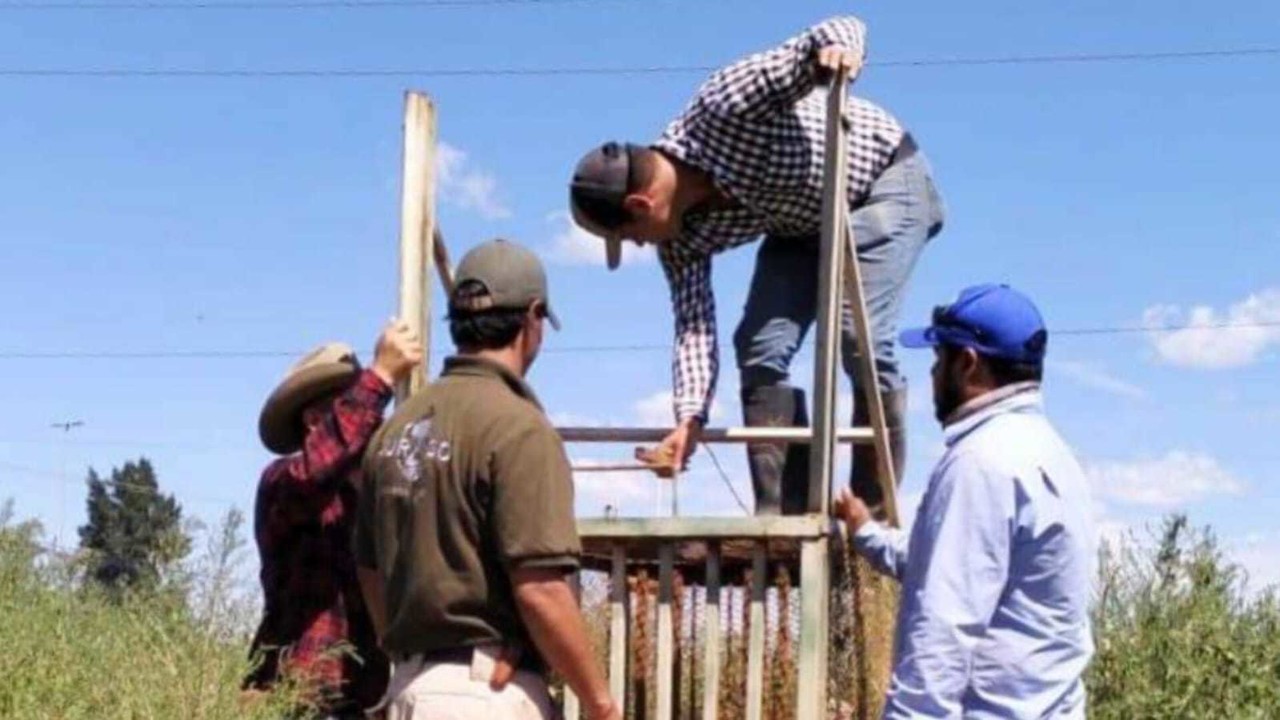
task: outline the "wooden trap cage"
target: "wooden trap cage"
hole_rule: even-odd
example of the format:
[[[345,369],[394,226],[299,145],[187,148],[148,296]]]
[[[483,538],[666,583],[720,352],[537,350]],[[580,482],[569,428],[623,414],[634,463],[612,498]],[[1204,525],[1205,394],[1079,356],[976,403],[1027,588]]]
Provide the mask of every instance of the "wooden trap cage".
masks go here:
[[[896,487],[883,408],[876,387],[865,298],[847,215],[846,129],[842,120],[848,79],[841,75],[829,87],[815,362],[813,428],[742,427],[704,430],[702,443],[781,441],[809,443],[811,456],[807,513],[801,515],[724,518],[717,517],[593,518],[578,521],[585,552],[584,573],[608,577],[599,606],[606,607],[607,666],[613,694],[636,720],[686,718],[758,720],[783,717],[809,720],[840,715],[870,717],[887,674],[894,599],[891,590],[860,561],[851,561],[828,512],[837,445],[861,441],[875,444],[889,522],[897,524]],[[835,418],[842,290],[853,316],[858,340],[858,365],[871,422],[869,427],[839,428]],[[654,443],[666,436],[665,428],[560,428],[561,437],[569,443]],[[856,658],[851,688],[829,676],[832,645]],[[837,617],[854,621],[852,634],[832,633]],[[577,718],[577,702],[566,692],[566,717]]]
[[[883,406],[876,388],[865,299],[847,216],[846,129],[842,120],[848,79],[842,72],[829,84],[813,395],[813,428],[747,427],[705,429],[703,443],[808,442],[811,455],[807,512],[801,515],[740,517],[583,518],[578,526],[585,553],[583,569],[575,578],[605,663],[612,693],[632,719],[758,720],[778,718],[873,717],[887,677],[895,598],[887,582],[850,557],[828,512],[837,445],[874,443],[889,523],[897,524],[896,487]],[[406,94],[400,264],[400,314],[429,342],[430,276],[436,271],[446,291],[451,285],[449,262],[434,216],[436,111],[425,94]],[[839,428],[835,418],[842,291],[852,313],[858,339],[858,365],[871,425]],[[666,435],[667,429],[565,427],[558,430],[567,443],[656,443]],[[854,656],[855,671],[847,678],[830,674],[832,650]],[[561,691],[563,709],[568,720],[579,718],[579,704],[570,691]],[[424,381],[420,372],[396,392],[400,400]],[[852,626],[851,633],[832,632],[841,621]]]

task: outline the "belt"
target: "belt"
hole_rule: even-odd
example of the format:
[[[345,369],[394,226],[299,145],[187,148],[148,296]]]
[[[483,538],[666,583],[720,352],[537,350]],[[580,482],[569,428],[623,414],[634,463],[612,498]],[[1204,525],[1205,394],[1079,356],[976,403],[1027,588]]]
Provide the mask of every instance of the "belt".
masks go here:
[[[427,652],[413,654],[410,658],[419,660],[424,664],[438,664],[436,663],[470,665],[476,648],[469,646],[457,646],[434,650]],[[536,658],[529,652],[521,652],[515,668],[541,674],[543,669]]]
[[[892,157],[889,164],[895,164],[910,158],[918,152],[918,147],[912,135],[908,132],[904,132],[903,136]]]

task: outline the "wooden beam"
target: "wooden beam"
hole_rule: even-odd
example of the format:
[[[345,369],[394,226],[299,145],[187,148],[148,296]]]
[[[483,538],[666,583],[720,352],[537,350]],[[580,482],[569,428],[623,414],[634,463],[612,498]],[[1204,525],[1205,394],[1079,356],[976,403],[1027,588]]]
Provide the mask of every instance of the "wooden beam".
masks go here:
[[[433,234],[433,249],[432,256],[442,288],[443,294],[446,298],[452,295],[454,283],[452,266],[442,233],[437,225]]]
[[[897,483],[883,404],[874,361],[864,363],[860,381],[863,396],[853,401],[866,403],[873,432],[872,443],[874,447],[878,471],[877,478],[881,488],[887,523],[895,527],[899,526],[899,516],[897,500]],[[847,235],[844,243],[846,296],[851,298],[851,312],[853,317],[858,351],[863,358],[872,358],[871,328],[864,297],[856,289],[862,287],[861,270],[856,257],[856,244],[852,228],[847,226]],[[874,432],[875,427],[881,429],[878,433]]]
[[[657,620],[657,649],[656,682],[657,720],[671,720],[673,709],[673,677],[675,628],[673,622],[673,575],[675,548],[673,542],[663,543],[659,551],[659,590]]]
[[[578,534],[584,538],[607,539],[646,538],[661,539],[722,539],[813,538],[825,536],[832,520],[819,516],[753,516],[740,518],[700,517],[669,518],[665,517],[650,517],[607,519],[591,518],[578,520]]]
[[[714,542],[709,544],[706,562],[706,576],[705,581],[706,597],[704,613],[704,653],[703,720],[717,720],[721,659],[720,652],[721,632],[720,628],[721,612],[720,545]]]
[[[762,720],[763,714],[765,627],[766,622],[765,615],[766,577],[767,570],[765,549],[763,545],[757,543],[752,552],[752,569],[750,607],[750,635],[748,641],[747,691],[746,720]]]
[[[827,538],[803,541],[801,552],[801,614],[797,693],[797,720],[820,720],[826,717],[829,610],[830,570]]]
[[[434,235],[435,223],[435,192],[436,116],[435,107],[426,95],[410,91],[405,98],[403,137],[399,295],[399,317],[418,333],[424,349],[423,365],[416,368],[407,380],[399,383],[396,389],[396,402],[401,402],[424,385],[430,360],[426,351],[430,346],[430,294],[427,287],[433,263],[433,253],[428,249]]]
[[[581,713],[580,700],[566,682],[563,686],[563,720],[579,720]],[[581,606],[581,572],[575,572],[570,574],[570,586],[576,600]]]
[[[556,429],[564,442],[613,443],[660,443],[670,432],[670,428],[608,427],[562,427]],[[797,443],[809,443],[812,436],[809,428],[797,427],[732,427],[728,428],[708,428],[703,431],[701,443],[743,443],[761,441],[783,441]],[[835,439],[841,443],[870,443],[873,437],[870,429],[845,427],[834,431]]]
[[[622,708],[626,708],[626,661],[628,654],[628,593],[626,567],[626,555],[624,546],[619,544],[612,547],[612,569],[610,595],[609,676],[610,690],[614,700]]]
[[[815,326],[815,363],[813,384],[814,404],[813,441],[810,445],[810,480],[808,498],[808,511],[826,513],[834,468],[837,392],[839,376],[838,358],[841,333],[841,279],[845,255],[842,250],[847,222],[847,148],[842,120],[846,94],[847,72],[837,72],[828,89],[824,167],[822,216],[817,294],[817,320]]]

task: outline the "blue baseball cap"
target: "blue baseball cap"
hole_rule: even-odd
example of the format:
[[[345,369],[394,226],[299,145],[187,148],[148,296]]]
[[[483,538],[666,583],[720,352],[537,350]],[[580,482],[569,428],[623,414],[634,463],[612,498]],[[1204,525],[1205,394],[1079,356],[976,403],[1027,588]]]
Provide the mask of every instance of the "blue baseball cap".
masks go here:
[[[910,348],[936,347],[941,344],[972,348],[983,355],[1024,363],[1041,364],[1046,354],[1047,332],[1042,317],[1035,305],[1023,294],[1004,284],[981,284],[964,289],[953,304],[935,307],[930,327],[905,330],[900,336],[901,345]]]

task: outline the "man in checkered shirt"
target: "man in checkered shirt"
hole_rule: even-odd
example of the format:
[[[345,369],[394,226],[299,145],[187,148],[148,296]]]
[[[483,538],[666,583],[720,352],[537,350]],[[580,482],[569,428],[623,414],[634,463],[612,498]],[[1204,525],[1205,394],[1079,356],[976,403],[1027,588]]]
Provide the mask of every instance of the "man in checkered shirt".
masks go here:
[[[674,405],[677,426],[662,445],[683,463],[694,452],[711,406],[718,373],[718,353],[711,265],[715,254],[762,238],[743,316],[734,335],[744,417],[749,426],[807,425],[804,392],[789,385],[789,365],[815,317],[825,135],[825,81],[842,67],[855,79],[865,59],[865,25],[855,17],[834,17],[809,28],[775,48],[750,55],[712,75],[657,141],[647,146],[610,142],[588,152],[577,165],[569,193],[574,222],[604,240],[609,268],[619,265],[623,240],[655,245],[670,287],[675,316]],[[902,296],[920,251],[941,229],[944,212],[926,157],[891,113],[864,99],[850,96],[844,113],[848,127],[848,203],[872,326],[878,385],[885,403],[898,478],[903,474],[905,383],[892,347]],[[765,443],[747,446],[758,514],[799,513],[806,509],[807,446],[779,446]],[[860,445],[854,449],[851,489],[874,509],[881,502],[873,447]],[[856,345],[847,304],[841,343],[844,369],[857,387]],[[868,425],[865,403],[855,402],[854,424]]]

